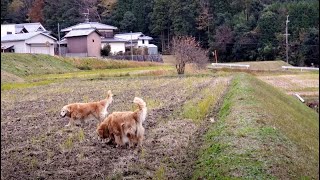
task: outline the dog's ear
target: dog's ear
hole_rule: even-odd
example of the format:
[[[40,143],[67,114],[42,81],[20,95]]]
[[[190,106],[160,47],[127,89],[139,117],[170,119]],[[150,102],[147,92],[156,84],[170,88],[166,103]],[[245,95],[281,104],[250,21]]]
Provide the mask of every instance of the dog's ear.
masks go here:
[[[103,129],[98,122],[97,127],[97,131],[96,129],[97,134],[101,137],[103,137]]]
[[[107,97],[108,98],[112,97],[113,95],[111,91],[112,90],[108,90]]]
[[[103,129],[98,129],[98,131],[97,132],[100,137],[103,137]]]
[[[66,115],[67,117],[71,117],[71,111],[69,106],[67,109]]]
[[[98,123],[97,132],[98,133],[100,137],[104,138],[108,138],[109,136],[109,131],[107,125],[108,124],[101,124],[99,125]]]

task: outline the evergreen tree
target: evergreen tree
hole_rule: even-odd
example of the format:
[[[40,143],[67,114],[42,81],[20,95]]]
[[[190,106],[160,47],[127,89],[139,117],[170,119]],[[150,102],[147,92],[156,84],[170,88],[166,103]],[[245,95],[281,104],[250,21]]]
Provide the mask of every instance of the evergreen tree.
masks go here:
[[[117,27],[120,27],[120,23],[123,19],[126,12],[129,11],[131,12],[132,10],[132,4],[133,0],[118,0],[114,6],[114,10],[109,19],[105,19],[102,21],[108,24],[111,24]]]
[[[124,15],[123,19],[120,23],[120,27],[122,31],[126,32],[130,32],[130,31],[134,32],[135,31],[136,23],[136,19],[134,15],[131,11],[127,11]]]
[[[81,2],[77,0],[68,0],[70,1],[59,0],[53,1],[49,0],[45,0],[45,5],[43,10],[44,18],[44,26],[53,32],[53,34],[57,35],[58,31],[58,22],[60,25],[60,30],[62,29],[70,26],[75,25],[81,22],[84,22],[84,17],[81,10],[79,10],[83,7],[81,6]]]
[[[132,5],[132,12],[134,15],[136,19],[136,27],[135,31],[143,32],[144,33],[148,34],[150,33],[149,28],[151,22],[150,19],[150,15],[153,9],[153,1],[151,0],[133,0]]]
[[[152,24],[150,26],[151,32],[155,34],[160,36],[162,53],[163,51],[164,53],[166,47],[165,43],[166,31],[169,34],[171,23],[171,22],[168,11],[170,7],[170,1],[168,0],[155,0],[155,1],[152,14],[151,15],[151,20]],[[168,35],[167,38],[169,38]]]
[[[27,17],[28,9],[27,5],[24,1],[20,0],[14,0],[9,3],[8,6],[8,12],[7,16],[8,22],[13,23],[22,23],[27,22],[28,16]]]
[[[1,24],[3,24],[3,23],[8,21],[7,16],[8,10],[9,0],[2,0],[1,3]]]
[[[196,19],[199,13],[197,8],[198,6],[197,1],[193,0],[173,0],[171,5],[170,12],[170,17],[172,21],[173,32],[175,36],[190,35],[195,35]]]

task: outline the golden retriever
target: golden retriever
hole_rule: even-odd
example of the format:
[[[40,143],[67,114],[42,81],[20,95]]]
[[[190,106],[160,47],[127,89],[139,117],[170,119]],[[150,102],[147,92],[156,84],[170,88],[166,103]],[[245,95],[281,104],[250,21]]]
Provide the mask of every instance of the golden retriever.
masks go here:
[[[114,96],[111,91],[112,90],[109,90],[106,98],[103,100],[97,102],[81,103],[74,103],[66,105],[61,109],[60,115],[61,117],[65,117],[66,116],[70,118],[69,123],[65,126],[68,126],[73,125],[75,120],[80,120],[83,126],[85,120],[92,118],[94,118],[100,121],[100,122],[106,117],[108,113],[107,109],[112,102],[113,100],[113,96]]]
[[[130,111],[124,112],[114,112],[107,117],[103,122],[98,125],[97,130],[99,137],[104,138],[109,138],[116,141],[117,147],[122,146],[128,142],[130,147],[134,145],[142,146],[142,142],[144,138],[144,134],[145,130],[142,124],[145,121],[147,113],[147,109],[146,104],[141,98],[135,97],[133,101],[139,107],[135,112]]]

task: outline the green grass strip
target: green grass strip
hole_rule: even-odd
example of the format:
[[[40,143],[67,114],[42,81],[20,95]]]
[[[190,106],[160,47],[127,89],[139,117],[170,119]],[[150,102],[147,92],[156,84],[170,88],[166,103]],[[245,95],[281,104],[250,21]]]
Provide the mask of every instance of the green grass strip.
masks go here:
[[[241,74],[236,76],[232,83],[230,91],[228,92],[218,115],[218,121],[210,127],[204,137],[204,144],[201,149],[194,173],[193,179],[306,179],[315,179],[319,178],[318,172],[319,162],[318,160],[319,154],[318,148],[319,144],[319,123],[318,114],[313,111],[293,97],[288,96],[277,89],[249,75]]]

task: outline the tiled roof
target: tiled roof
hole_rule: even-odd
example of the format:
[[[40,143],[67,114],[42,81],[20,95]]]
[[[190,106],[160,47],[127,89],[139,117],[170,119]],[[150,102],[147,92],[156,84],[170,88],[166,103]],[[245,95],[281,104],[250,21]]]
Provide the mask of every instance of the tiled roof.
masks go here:
[[[115,30],[118,28],[113,26],[112,26],[104,24],[103,24],[96,22],[87,22],[85,23],[80,23],[76,25],[66,28],[62,29],[61,32],[67,32],[72,30],[73,29],[81,29],[96,28],[98,30]]]
[[[18,28],[23,28],[23,27],[29,32],[36,32],[41,26],[41,30],[42,28],[44,32],[45,31],[47,30],[40,24],[42,23],[24,23],[20,24],[16,24],[15,27]]]
[[[141,32],[136,32],[132,33],[129,33],[115,34],[115,37],[124,39],[128,40],[132,40],[130,39],[135,40],[142,39],[147,40],[151,40],[154,38],[147,36],[146,36]]]
[[[47,34],[40,32],[32,32],[30,33],[26,33],[16,34],[12,34],[6,35],[2,37],[1,38],[1,42],[17,41],[21,41],[29,39],[37,35],[41,34],[53,39],[55,40],[57,39]]]
[[[138,37],[138,39],[145,40],[152,40],[154,38],[147,36],[141,36],[143,37]]]
[[[103,38],[102,37],[101,42],[127,42],[129,41],[124,39],[113,37],[115,38]]]
[[[134,40],[137,40],[139,36],[143,35],[143,33],[141,32],[137,32],[135,33],[129,33],[115,34],[114,36],[118,38],[126,39],[127,40],[132,40],[130,39]]]
[[[48,31],[41,25],[42,24],[38,22],[36,23],[29,23],[13,24],[1,24],[1,26],[14,26],[15,28],[15,33],[20,33],[22,29],[24,29],[28,31],[29,32],[34,32],[38,31],[39,27],[41,30],[39,30],[43,32]]]
[[[69,32],[64,36],[65,38],[69,37],[82,36],[86,36],[90,34],[95,31],[97,30],[93,28],[89,28],[91,29],[76,29],[72,30]]]

